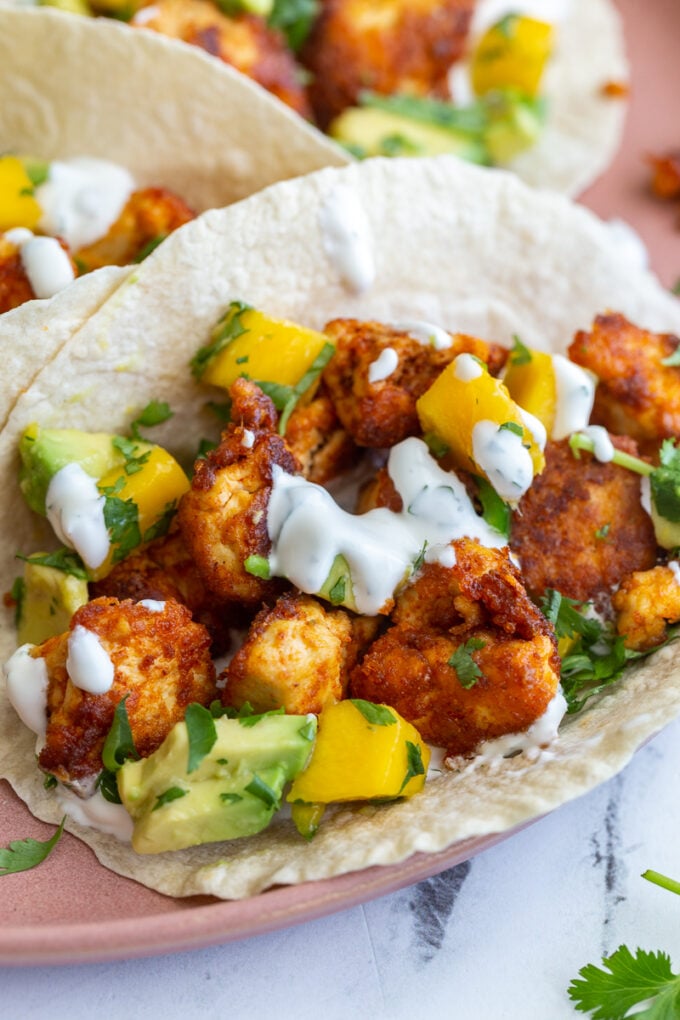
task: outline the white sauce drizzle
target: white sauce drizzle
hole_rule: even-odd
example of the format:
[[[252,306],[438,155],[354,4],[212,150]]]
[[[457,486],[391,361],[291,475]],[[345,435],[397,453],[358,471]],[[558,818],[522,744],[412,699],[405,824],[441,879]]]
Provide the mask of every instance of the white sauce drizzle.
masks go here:
[[[324,251],[346,287],[355,294],[362,294],[372,286],[376,271],[372,239],[368,220],[357,195],[348,185],[340,183],[324,199],[319,212],[319,223]]]
[[[415,561],[427,542],[426,558],[429,563],[438,560],[452,540],[465,535],[491,547],[504,547],[505,539],[477,515],[463,485],[455,475],[442,470],[421,440],[411,437],[391,449],[388,464],[388,471],[405,508],[400,514],[380,507],[361,515],[353,515],[341,509],[326,490],[298,476],[291,476],[275,465],[267,525],[272,547],[269,557],[271,574],[288,578],[305,593],[321,591],[337,555],[343,555],[349,566],[354,597],[359,612],[374,616],[392,597],[394,592],[410,575]]]
[[[109,553],[110,541],[104,517],[105,496],[101,495],[93,478],[87,474],[79,464],[71,463],[58,471],[51,479],[46,496],[47,517],[57,536],[65,545],[77,551],[88,567],[95,569],[103,563]]]
[[[651,496],[651,484],[649,476],[643,476],[640,480],[640,502],[642,507],[649,516],[652,517]]]
[[[30,229],[23,227],[15,227],[3,233],[6,240],[20,248],[27,241],[34,237],[33,233]]]
[[[57,799],[60,805],[73,821],[83,826],[96,829],[102,832],[113,835],[121,842],[130,842],[133,830],[133,821],[123,805],[109,802],[98,791],[88,798],[84,799],[60,785],[56,790]]]
[[[470,382],[480,377],[484,370],[479,361],[469,354],[464,353],[457,356],[454,361],[454,375],[456,379],[465,382]]]
[[[137,11],[131,19],[131,23],[135,25],[144,25],[155,18],[160,14],[160,8],[157,4],[152,4]]]
[[[554,441],[565,438],[574,432],[581,430],[588,424],[593,405],[596,385],[593,375],[561,355],[555,354],[552,358],[556,390],[556,412],[551,437]]]
[[[501,428],[498,423],[484,418],[474,424],[472,434],[472,445],[473,459],[487,477],[490,483],[502,499],[513,502],[518,500],[529,488],[533,479],[533,462],[529,451],[524,444],[524,436],[505,428]]]
[[[592,440],[594,444],[593,455],[598,462],[605,463],[609,463],[614,458],[615,450],[607,431],[604,427],[600,426],[590,425],[581,430],[583,434]]]
[[[452,346],[452,336],[441,327],[422,320],[402,320],[388,324],[394,329],[405,333],[425,346],[431,346],[436,350],[446,349]]]
[[[544,713],[529,726],[525,731],[507,734],[497,738],[482,742],[476,749],[474,761],[470,764],[472,769],[486,763],[495,763],[506,756],[522,752],[531,757],[537,757],[541,749],[551,744],[557,738],[559,725],[566,712],[567,704],[562,692],[559,687],[556,693],[549,703]],[[457,764],[455,759],[449,759],[452,764]]]
[[[74,281],[75,275],[70,258],[55,237],[33,236],[21,243],[20,252],[21,261],[36,298],[50,298]]]
[[[395,350],[390,347],[386,347],[380,354],[377,359],[370,364],[368,370],[368,381],[372,384],[387,378],[394,372],[398,365],[398,356]]]
[[[242,447],[249,449],[253,447],[255,438],[254,432],[248,429],[244,428],[241,443]]]
[[[677,584],[680,584],[680,563],[676,560],[671,560],[667,562],[667,566],[672,573]]]
[[[617,248],[621,252],[628,258],[630,262],[638,268],[643,270],[649,267],[649,253],[640,236],[630,224],[619,218],[610,219],[606,224]]]
[[[104,694],[110,689],[113,683],[115,670],[113,662],[96,634],[81,625],[76,625],[68,639],[68,649],[66,661],[66,669],[73,685],[84,691],[96,695]]]
[[[519,413],[524,425],[531,435],[536,445],[540,450],[544,450],[547,440],[547,432],[545,427],[541,421],[532,414],[517,405]]]
[[[72,250],[76,250],[103,237],[118,217],[135,187],[134,181],[128,170],[109,161],[86,157],[77,157],[66,161],[54,161],[50,163],[48,180],[35,189],[35,196],[42,210],[39,226],[41,232],[63,238]]]
[[[24,724],[41,739],[45,737],[47,723],[47,696],[48,678],[47,667],[44,659],[31,657],[30,652],[35,646],[31,644],[24,644],[16,650],[4,666],[8,697],[15,710]]]
[[[162,613],[165,609],[166,602],[164,601],[149,599],[141,599],[138,604],[153,613]]]

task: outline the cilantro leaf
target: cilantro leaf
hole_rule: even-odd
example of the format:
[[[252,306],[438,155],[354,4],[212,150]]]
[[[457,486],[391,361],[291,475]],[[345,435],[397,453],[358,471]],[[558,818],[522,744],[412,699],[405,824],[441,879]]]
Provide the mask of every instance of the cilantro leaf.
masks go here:
[[[122,803],[119,793],[117,783],[117,773],[105,768],[99,774],[96,781],[96,787],[102,795],[104,799],[110,803]]]
[[[486,643],[482,638],[471,638],[454,652],[448,661],[448,665],[456,671],[461,686],[467,689],[471,689],[482,675],[482,671],[472,657],[472,652],[485,647]]]
[[[162,233],[148,240],[137,253],[132,262],[134,264],[138,264],[142,262],[165,240],[168,235]]]
[[[124,463],[123,468],[126,475],[131,475],[139,472],[147,462],[151,454],[151,450],[146,450],[140,453],[140,449],[136,441],[122,436],[116,436],[112,441],[112,445],[121,453],[124,458]]]
[[[242,324],[242,315],[252,307],[241,301],[235,301],[230,303],[226,311],[218,321],[212,332],[209,344],[199,349],[190,362],[190,366],[193,376],[197,379],[201,378],[211,360],[224,350],[231,342],[247,332],[247,328]]]
[[[524,430],[520,424],[510,421],[506,421],[499,426],[499,431],[505,430],[510,432],[521,437],[525,436],[524,435]]]
[[[280,804],[279,795],[259,776],[256,773],[250,783],[245,787],[245,791],[262,801],[268,807],[278,811]]]
[[[410,741],[406,741],[407,761],[407,770],[399,792],[403,791],[406,786],[411,779],[417,776],[425,774],[425,771],[420,746]]]
[[[423,439],[433,457],[440,459],[446,455],[449,451],[450,447],[433,432],[428,432],[423,435]]]
[[[40,841],[30,838],[11,841],[7,848],[0,848],[0,876],[3,876],[32,869],[46,859],[62,835],[65,820],[65,816],[51,838],[46,841]]]
[[[622,945],[610,956],[602,959],[603,969],[589,963],[579,971],[582,980],[574,979],[568,989],[568,993],[580,1012],[593,1012],[593,1020],[623,1020],[634,1005],[653,999],[646,1009],[634,1015],[642,1020],[672,1020],[680,1014],[680,976],[672,973],[670,957],[662,952],[649,952],[638,948],[634,956],[626,945]]]
[[[132,422],[130,426],[131,435],[136,439],[140,439],[139,428],[143,427],[148,428],[161,424],[173,417],[174,413],[167,402],[154,400],[150,402]]]
[[[236,717],[240,725],[247,728],[255,727],[262,719],[272,716],[282,715],[285,714],[285,709],[281,707],[261,713],[254,713],[250,704],[246,702]]]
[[[386,726],[396,724],[397,721],[391,709],[383,705],[378,705],[362,699],[349,699],[351,702],[370,724],[375,725]]]
[[[191,773],[197,769],[203,760],[207,756],[217,740],[217,732],[212,714],[209,710],[197,703],[192,703],[186,708],[185,719],[189,743],[189,748],[187,768],[187,773]]]
[[[295,53],[299,51],[306,39],[316,16],[320,8],[319,0],[274,0],[273,8],[268,20],[269,25],[280,30],[284,35],[290,49]]]
[[[105,494],[104,519],[109,532],[112,545],[116,547],[113,553],[112,561],[114,564],[121,561],[134,549],[141,544],[142,538],[139,526],[139,520],[138,505],[131,499],[125,501],[114,495]]]
[[[78,554],[68,548],[61,548],[55,552],[46,554],[32,554],[28,556],[17,553],[17,558],[28,563],[50,567],[82,580],[87,580],[87,574],[83,563]]]
[[[158,795],[152,811],[154,811],[160,808],[166,804],[183,797],[188,793],[188,791],[177,786],[173,786]]]
[[[585,616],[584,612],[590,608],[591,603],[580,603],[563,595],[554,589],[546,589],[540,607],[543,613],[554,628],[558,638],[580,636],[584,637],[589,645],[594,644],[602,635],[603,627],[599,620]]]
[[[522,365],[532,362],[532,355],[530,349],[526,347],[517,334],[513,334],[513,346],[510,355],[510,363],[513,365]]]
[[[177,508],[176,502],[172,500],[165,505],[162,512],[155,522],[149,526],[142,536],[142,542],[147,543],[165,535],[168,531]]]
[[[480,476],[474,476],[478,487],[478,495],[482,508],[482,516],[487,523],[505,537],[509,539],[512,516],[510,507],[498,494],[491,484],[484,478]]]
[[[289,418],[301,398],[319,377],[324,369],[335,353],[335,345],[327,341],[306,372],[297,383],[293,386],[267,381],[254,380],[256,384],[273,402],[277,410],[281,412],[278,425],[278,434],[285,435]]]
[[[14,624],[17,629],[21,622],[26,586],[23,577],[15,577],[9,594],[10,598],[10,607],[13,603],[15,608],[14,617]]]
[[[124,696],[116,707],[112,724],[102,749],[102,761],[105,768],[111,772],[115,772],[123,765],[126,760],[139,760],[139,755],[135,746],[125,703],[130,694]]]
[[[660,465],[650,473],[651,496],[655,507],[660,516],[667,520],[674,522],[680,521],[680,447],[676,446],[674,440],[668,439],[663,442],[659,452]]]

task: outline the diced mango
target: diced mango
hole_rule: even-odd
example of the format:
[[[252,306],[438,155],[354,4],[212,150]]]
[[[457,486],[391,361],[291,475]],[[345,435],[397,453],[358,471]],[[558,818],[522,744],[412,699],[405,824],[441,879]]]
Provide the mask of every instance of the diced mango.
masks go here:
[[[530,360],[511,362],[505,374],[503,381],[514,401],[521,407],[540,420],[545,427],[547,434],[551,434],[555,418],[557,402],[557,393],[554,367],[551,355],[533,349],[529,351]]]
[[[488,477],[475,461],[473,454],[473,429],[478,422],[487,420],[502,426],[522,430],[522,443],[529,451],[535,475],[541,472],[545,464],[543,452],[525,423],[520,408],[511,397],[505,385],[490,374],[482,363],[478,362],[479,370],[466,373],[463,367],[470,367],[471,355],[459,355],[437,378],[433,384],[417,402],[417,410],[424,434],[433,434],[447,445],[449,454],[460,468]]]
[[[234,302],[214,331],[211,346],[205,349],[205,367],[198,373],[203,381],[227,389],[239,377],[244,375],[257,382],[269,382],[292,387],[299,383],[323,349],[330,341],[324,334],[288,321],[273,319],[261,312]]]
[[[18,227],[23,227],[31,230],[35,229],[42,215],[41,207],[35,198],[33,184],[21,160],[17,156],[0,156],[0,231],[6,231]]]
[[[409,797],[421,790],[425,782],[430,752],[417,730],[392,708],[361,701],[345,700],[324,708],[319,718],[319,727],[316,744],[307,768],[295,778],[287,799],[290,803],[300,801],[315,805],[358,800]]]
[[[130,522],[125,518],[126,530],[109,527],[112,537],[111,549],[107,558],[101,566],[91,573],[92,579],[97,580],[107,575],[112,566],[140,544],[150,541],[167,530],[169,516],[176,506],[180,498],[190,487],[190,482],[181,467],[169,453],[160,447],[140,443],[134,444],[137,460],[128,460],[124,468],[117,467],[112,469],[99,480],[98,487],[103,494],[120,501],[117,505],[122,510],[122,503],[134,504],[137,510],[136,529],[134,519]]]
[[[529,96],[537,94],[546,63],[553,49],[553,28],[550,24],[522,15],[508,14],[484,33],[477,44],[471,58],[471,81],[475,93],[481,96],[495,89],[514,88]]]

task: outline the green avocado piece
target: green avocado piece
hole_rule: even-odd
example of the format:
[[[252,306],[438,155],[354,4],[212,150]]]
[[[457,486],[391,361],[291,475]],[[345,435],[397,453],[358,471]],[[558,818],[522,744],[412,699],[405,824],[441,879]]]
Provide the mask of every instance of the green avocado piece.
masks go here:
[[[40,6],[47,6],[56,8],[63,11],[75,14],[87,16],[91,16],[93,12],[86,0],[40,0]]]
[[[376,156],[434,156],[444,154],[453,154],[473,163],[488,164],[489,158],[483,143],[469,134],[427,123],[386,110],[370,107],[354,107],[346,110],[331,124],[329,132],[334,139],[361,158]]]
[[[503,165],[508,163],[523,151],[535,144],[543,128],[543,118],[538,107],[522,102],[508,102],[504,115],[492,120],[486,129],[484,135],[487,150],[494,164]]]
[[[73,462],[78,462],[85,472],[96,479],[102,477],[110,469],[124,464],[125,457],[113,444],[116,435],[105,433],[89,433],[73,429],[44,429],[34,423],[25,429],[19,442],[19,450],[22,462],[19,485],[30,508],[44,516],[46,512],[45,503],[47,491],[52,478],[60,469]]]
[[[356,603],[353,591],[350,568],[346,559],[342,554],[338,554],[335,558],[328,576],[322,587],[318,593],[319,597],[328,601],[333,605],[338,606],[342,605],[356,612]]]
[[[132,845],[136,852],[146,854],[176,850],[195,845],[252,835],[266,827],[279,807],[284,787],[306,764],[311,752],[316,731],[316,716],[267,714],[239,719],[215,719],[216,741],[198,766],[188,774],[189,736],[185,721],[176,724],[157,751],[146,759],[125,763],[117,773],[118,789],[122,802],[134,821]]]
[[[20,645],[25,643],[40,644],[48,638],[66,632],[73,613],[88,601],[88,590],[87,581],[57,568],[27,561],[24,568],[24,584],[18,623],[18,640]]]

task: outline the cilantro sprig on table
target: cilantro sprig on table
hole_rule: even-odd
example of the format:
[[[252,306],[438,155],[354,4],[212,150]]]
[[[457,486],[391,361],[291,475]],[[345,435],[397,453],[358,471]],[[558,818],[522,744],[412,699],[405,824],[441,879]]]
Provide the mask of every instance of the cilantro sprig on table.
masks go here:
[[[47,858],[61,837],[65,821],[64,817],[52,837],[45,841],[40,841],[30,838],[11,841],[7,848],[0,848],[0,877],[32,869]]]
[[[578,1011],[593,1014],[593,1020],[623,1020],[630,1015],[640,1020],[676,1020],[680,1015],[680,975],[672,973],[670,956],[662,951],[650,952],[637,948],[634,955],[626,945],[621,945],[611,956],[602,958],[602,968],[590,963],[579,970],[580,977],[573,980],[567,990]],[[680,883],[649,869],[641,877],[680,895]],[[645,1007],[633,1013],[629,1012],[638,1004]]]

